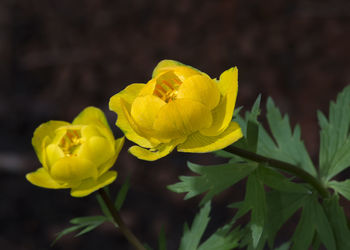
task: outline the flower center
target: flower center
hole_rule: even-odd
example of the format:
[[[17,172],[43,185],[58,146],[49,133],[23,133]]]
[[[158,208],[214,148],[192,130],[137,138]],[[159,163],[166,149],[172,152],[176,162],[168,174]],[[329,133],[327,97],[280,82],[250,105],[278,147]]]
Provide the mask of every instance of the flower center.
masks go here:
[[[70,156],[75,155],[76,150],[79,148],[82,143],[82,141],[80,129],[67,129],[66,133],[65,134],[61,139],[58,145],[62,150],[66,156]]]
[[[171,75],[167,74],[165,74],[158,78],[157,81],[153,94],[157,96],[167,103],[172,101],[176,99],[178,93],[178,89],[179,87],[182,83],[180,79],[175,75],[172,72]]]

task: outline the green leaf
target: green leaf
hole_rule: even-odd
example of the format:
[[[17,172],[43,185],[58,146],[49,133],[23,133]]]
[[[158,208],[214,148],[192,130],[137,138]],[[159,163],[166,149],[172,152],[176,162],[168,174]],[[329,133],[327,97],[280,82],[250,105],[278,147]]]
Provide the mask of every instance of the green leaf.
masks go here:
[[[298,209],[302,207],[309,195],[302,193],[296,193],[276,191],[271,191],[266,194],[267,208],[267,216],[266,221],[269,223],[266,223],[266,233],[270,247],[272,248],[276,234],[284,224]]]
[[[348,86],[338,95],[335,103],[331,101],[329,112],[329,121],[320,110],[318,113],[318,118],[321,129],[320,136],[320,154],[319,158],[320,166],[320,175],[327,181],[345,169],[350,166],[350,114],[350,86]]]
[[[164,228],[162,226],[162,228],[158,237],[158,246],[159,250],[165,250],[167,249],[166,244],[167,246],[166,241],[166,237]]]
[[[71,224],[83,224],[81,225],[93,224],[101,222],[104,222],[108,219],[104,216],[88,216],[84,217],[77,217],[71,220],[70,221]]]
[[[202,204],[210,200],[217,194],[221,192],[239,181],[251,173],[255,169],[257,165],[254,163],[232,163],[219,165],[209,166],[203,166],[195,164],[189,162],[188,166],[191,170],[200,176],[180,176],[181,182],[168,186],[168,190],[169,189],[174,192],[179,193],[187,192],[185,199],[188,199],[205,192],[208,191],[208,192],[200,203]]]
[[[323,208],[319,203],[316,197],[313,196],[305,203],[301,218],[294,235],[293,236],[293,249],[307,249],[311,242],[313,238],[316,229],[319,238],[328,250],[335,250],[336,248],[335,237],[330,223]]]
[[[266,114],[269,126],[272,134],[275,141],[273,141],[266,131],[262,126],[260,127],[259,134],[258,153],[264,156],[287,162],[298,166],[311,174],[311,175],[316,176],[317,174],[314,166],[305,147],[303,142],[300,137],[301,135],[300,127],[297,125],[292,133],[292,131],[289,120],[288,115],[282,116],[279,110],[275,105],[272,99],[268,97],[267,106],[267,114]]]
[[[210,219],[209,217],[210,209],[211,207],[210,202],[207,202],[196,216],[192,224],[191,229],[189,229],[187,224],[185,224],[184,231],[181,241],[179,250],[192,250],[197,249],[198,245]]]
[[[82,225],[75,225],[65,229],[59,233],[55,239],[51,244],[52,247],[60,238],[61,238],[65,235],[75,231],[85,226],[86,225],[80,224]]]
[[[336,194],[330,199],[325,201],[324,203],[325,211],[333,230],[335,236],[337,247],[338,250],[346,250],[350,249],[350,231],[347,223],[347,219],[344,212],[342,208],[339,204],[339,198]]]
[[[225,225],[224,227],[220,228],[213,234],[204,242],[202,243],[198,249],[199,250],[211,250],[215,249],[226,250],[230,250],[236,248],[241,237],[242,237],[242,232],[237,229],[230,231],[231,229],[231,225]]]
[[[335,191],[343,196],[347,199],[350,200],[350,179],[346,180],[341,182],[335,181],[334,180],[329,182],[328,185]]]
[[[101,222],[97,222],[87,226],[81,231],[73,237],[77,237],[82,235],[86,233],[91,231],[102,224],[105,221],[99,221]]]
[[[277,248],[274,249],[276,250],[289,250],[290,248],[290,244],[292,243],[288,242],[286,242],[284,243]]]
[[[130,187],[130,177],[127,177],[127,178],[120,189],[117,195],[115,202],[115,206],[118,211],[121,209],[127,195],[128,191]]]

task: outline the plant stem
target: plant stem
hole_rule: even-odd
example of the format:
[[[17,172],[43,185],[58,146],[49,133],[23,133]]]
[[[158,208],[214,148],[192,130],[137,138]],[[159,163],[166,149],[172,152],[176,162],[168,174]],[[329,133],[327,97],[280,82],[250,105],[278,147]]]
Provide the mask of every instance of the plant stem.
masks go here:
[[[108,208],[111,213],[116,224],[118,225],[121,232],[126,238],[136,249],[141,250],[146,250],[144,246],[142,244],[136,237],[127,227],[123,221],[113,203],[107,194],[104,189],[99,189],[98,191]]]
[[[223,149],[228,152],[242,157],[256,162],[265,163],[274,168],[282,170],[292,174],[308,183],[316,189],[322,198],[330,198],[330,193],[319,180],[304,170],[300,168],[289,163],[269,158],[231,145]]]

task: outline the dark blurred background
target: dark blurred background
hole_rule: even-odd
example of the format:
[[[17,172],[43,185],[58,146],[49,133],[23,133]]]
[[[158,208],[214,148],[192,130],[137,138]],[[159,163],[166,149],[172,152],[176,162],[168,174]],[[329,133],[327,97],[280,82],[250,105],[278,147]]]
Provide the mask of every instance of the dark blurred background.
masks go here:
[[[116,136],[122,135],[114,125],[117,116],[108,110],[109,98],[129,84],[136,82],[148,82],[153,68],[161,59],[174,59],[198,68],[216,78],[225,70],[236,65],[239,69],[239,83],[238,106],[250,107],[259,93],[263,93],[263,104],[268,96],[272,96],[283,112],[289,113],[293,125],[301,124],[303,138],[312,157],[317,165],[318,141],[317,108],[327,113],[329,101],[350,82],[350,2],[346,0],[329,1],[315,0],[300,0],[288,1],[274,0],[258,1],[218,0],[214,1],[188,0],[167,1],[125,0],[104,1],[100,0],[71,1],[67,0],[0,0],[0,234],[0,248],[4,250],[79,249],[129,249],[127,242],[111,225],[106,224],[81,237],[65,236],[53,248],[49,246],[57,233],[69,225],[69,219],[78,216],[94,215],[100,213],[94,195],[79,199],[70,197],[68,190],[51,190],[35,187],[25,180],[24,175],[40,166],[31,145],[31,137],[35,127],[51,119],[71,121],[85,106],[93,105],[104,109]],[[119,172],[119,178],[111,186],[111,191],[114,195],[127,176],[131,175],[132,187],[122,212],[126,222],[140,239],[155,247],[157,235],[163,226],[167,232],[169,249],[177,249],[184,221],[190,222],[197,211],[198,198],[183,202],[183,195],[173,194],[164,187],[178,181],[177,175],[190,174],[185,165],[187,160],[209,164],[223,161],[208,154],[196,155],[174,153],[154,163],[139,161],[126,152],[131,143],[126,144],[115,167]],[[242,183],[214,200],[210,229],[222,225],[233,213],[224,206],[243,197]],[[280,236],[279,243],[291,236],[287,233]],[[290,220],[292,226],[296,221]]]

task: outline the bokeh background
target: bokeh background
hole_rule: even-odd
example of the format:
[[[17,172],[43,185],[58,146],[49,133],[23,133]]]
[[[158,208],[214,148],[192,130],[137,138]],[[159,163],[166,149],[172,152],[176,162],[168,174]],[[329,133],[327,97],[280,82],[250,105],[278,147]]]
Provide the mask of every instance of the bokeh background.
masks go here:
[[[71,198],[67,190],[44,190],[31,185],[24,178],[25,173],[35,170],[39,165],[31,145],[31,137],[35,127],[50,119],[71,121],[84,107],[91,105],[103,108],[111,125],[116,121],[116,115],[108,110],[109,98],[130,83],[147,82],[155,65],[162,59],[174,59],[198,68],[214,77],[235,64],[239,69],[239,83],[238,106],[250,107],[258,94],[262,92],[264,104],[268,95],[272,97],[283,112],[288,112],[293,125],[301,124],[303,138],[312,157],[317,164],[318,142],[317,108],[327,113],[329,101],[350,82],[350,2],[346,0],[298,0],[290,1],[272,0],[260,1],[218,0],[214,1],[192,0],[153,0],[112,0],[75,0],[0,0],[0,216],[0,248],[4,250],[79,249],[129,249],[127,242],[114,230],[113,226],[106,224],[96,230],[76,239],[71,235],[64,237],[53,247],[49,246],[57,233],[69,225],[69,219],[78,216],[94,215],[100,213],[94,195],[79,199]],[[195,155],[175,153],[154,163],[140,161],[127,153],[127,147],[132,144],[128,142],[116,164],[120,176],[110,189],[114,195],[127,175],[131,175],[132,187],[122,212],[126,222],[140,239],[155,247],[158,232],[164,227],[168,238],[169,249],[177,249],[184,221],[191,222],[197,208],[198,199],[183,201],[183,195],[173,194],[164,187],[179,181],[177,176],[189,173],[185,165],[186,161],[209,164],[223,161],[208,154]],[[214,200],[210,230],[225,223],[233,213],[224,207],[230,202],[239,200],[244,195],[242,183]],[[279,238],[280,243],[287,238],[295,222],[293,218],[283,234]],[[120,131],[113,126],[115,135],[121,136]]]

